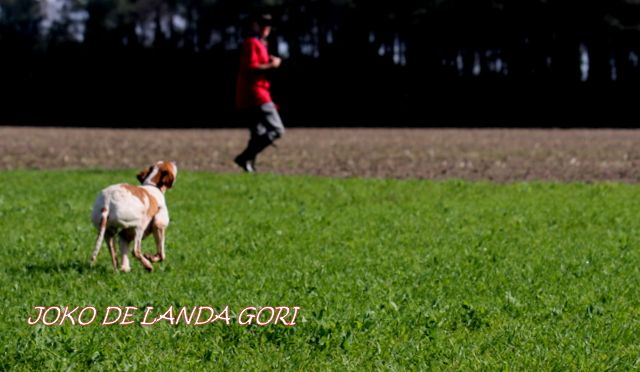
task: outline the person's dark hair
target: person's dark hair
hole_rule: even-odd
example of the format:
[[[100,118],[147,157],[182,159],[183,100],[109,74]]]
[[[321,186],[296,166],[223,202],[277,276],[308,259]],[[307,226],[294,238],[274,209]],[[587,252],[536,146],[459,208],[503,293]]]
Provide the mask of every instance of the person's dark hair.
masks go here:
[[[263,26],[272,26],[273,23],[271,14],[265,13],[258,13],[260,14],[256,14],[251,17],[252,21],[257,23],[258,25]]]

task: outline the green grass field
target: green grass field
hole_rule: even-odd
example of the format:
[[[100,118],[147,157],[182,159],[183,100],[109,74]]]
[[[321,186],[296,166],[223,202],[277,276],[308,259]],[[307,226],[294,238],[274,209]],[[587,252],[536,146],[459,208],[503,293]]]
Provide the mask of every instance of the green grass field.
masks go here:
[[[0,173],[0,302],[2,308],[0,326],[0,369],[194,369],[402,369],[501,369],[598,370],[640,368],[640,189],[635,185],[526,183],[503,185],[454,181],[442,182],[211,174],[180,172],[175,188],[166,194],[172,219],[167,235],[167,260],[149,274],[133,259],[131,274],[114,273],[104,246],[95,269],[87,267],[96,234],[88,216],[99,189],[117,182],[134,182],[135,171],[124,171],[16,171]],[[28,326],[27,319],[35,306],[95,305],[100,313],[109,305],[164,308],[207,304],[218,309],[228,305],[233,317],[245,306],[302,306],[297,326],[244,327],[219,323],[199,327],[169,324],[117,326]],[[144,251],[155,251],[151,237],[144,242]]]

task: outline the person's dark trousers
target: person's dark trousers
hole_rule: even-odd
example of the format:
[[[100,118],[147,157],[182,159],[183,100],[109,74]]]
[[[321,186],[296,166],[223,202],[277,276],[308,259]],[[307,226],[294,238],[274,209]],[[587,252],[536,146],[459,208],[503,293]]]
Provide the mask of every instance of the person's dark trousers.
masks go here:
[[[248,161],[255,162],[257,155],[270,145],[273,143],[268,137],[263,135],[264,136],[252,136],[247,145],[244,151],[236,157],[237,162],[244,162]]]
[[[255,162],[257,155],[283,135],[285,130],[275,104],[270,102],[257,107],[245,110],[241,113],[242,120],[250,128],[250,139],[245,150],[234,159],[236,163],[246,171],[252,173],[255,169]]]

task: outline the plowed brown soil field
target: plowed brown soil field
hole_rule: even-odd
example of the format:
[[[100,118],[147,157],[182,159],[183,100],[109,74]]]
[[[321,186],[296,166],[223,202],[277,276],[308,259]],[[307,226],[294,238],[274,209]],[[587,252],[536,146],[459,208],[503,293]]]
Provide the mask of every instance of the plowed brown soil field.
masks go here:
[[[302,174],[343,177],[347,176],[440,179],[490,180],[504,182],[524,180],[597,181],[607,180],[629,182],[640,182],[640,130],[550,130],[528,129],[290,129],[278,143],[278,148],[268,148],[258,160],[258,171],[285,174]],[[43,128],[19,127],[0,127],[0,170],[19,169],[108,169],[141,168],[158,159],[176,160],[181,170],[194,170],[224,172],[240,172],[231,159],[245,147],[248,131],[228,129],[194,130]]]

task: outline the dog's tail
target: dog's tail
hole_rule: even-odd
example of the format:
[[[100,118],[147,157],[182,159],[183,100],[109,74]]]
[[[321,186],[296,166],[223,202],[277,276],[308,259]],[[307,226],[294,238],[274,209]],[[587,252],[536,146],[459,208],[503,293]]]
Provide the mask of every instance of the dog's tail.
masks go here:
[[[95,246],[90,263],[92,267],[95,263],[103,241],[107,225],[107,220],[109,212],[108,208],[106,206],[101,208],[101,217],[100,221],[98,237],[97,238]]]

